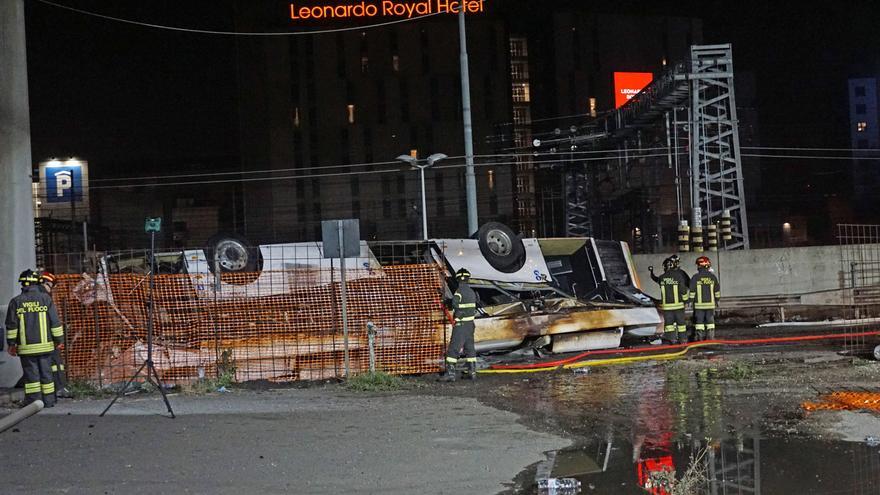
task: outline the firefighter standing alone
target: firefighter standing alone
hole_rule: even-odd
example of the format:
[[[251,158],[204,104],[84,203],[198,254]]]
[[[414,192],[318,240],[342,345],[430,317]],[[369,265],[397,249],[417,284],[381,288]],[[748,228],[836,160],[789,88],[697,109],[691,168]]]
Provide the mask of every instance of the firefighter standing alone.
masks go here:
[[[476,353],[474,339],[476,308],[476,294],[467,282],[470,277],[470,272],[463,268],[456,272],[455,277],[458,282],[458,287],[453,296],[451,303],[453,311],[454,324],[450,341],[445,360],[446,370],[440,381],[456,381],[456,366],[462,354],[466,355],[464,359],[467,363],[469,379],[476,380]]]
[[[710,271],[711,263],[708,257],[702,255],[695,261],[699,271],[690,280],[690,298],[693,303],[693,317],[697,341],[715,338],[715,327],[714,312],[720,298],[720,285],[716,276]]]
[[[19,275],[19,281],[22,287],[21,293],[10,301],[5,322],[8,351],[13,356],[20,356],[24,375],[25,397],[26,404],[39,400],[44,402],[45,407],[53,407],[55,402],[55,386],[51,369],[51,358],[56,345],[63,342],[63,329],[52,298],[38,287],[41,282],[41,275],[31,270],[26,270]]]
[[[654,274],[653,267],[649,266],[651,278],[660,285],[660,306],[663,313],[665,325],[664,329],[663,340],[670,344],[687,343],[687,330],[685,318],[685,304],[688,300],[689,293],[688,280],[681,270],[675,266],[674,260],[670,257],[663,261],[664,273],[658,277]]]

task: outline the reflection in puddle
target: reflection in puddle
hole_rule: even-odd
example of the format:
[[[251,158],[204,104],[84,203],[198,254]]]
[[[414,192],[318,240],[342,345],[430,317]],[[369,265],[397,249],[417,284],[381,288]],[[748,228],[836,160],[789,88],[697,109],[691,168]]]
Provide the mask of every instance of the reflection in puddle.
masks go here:
[[[721,494],[834,493],[880,493],[880,449],[861,443],[793,438],[770,438],[760,432],[766,418],[779,413],[767,401],[756,398],[749,389],[754,383],[720,379],[724,376],[711,361],[703,366],[658,366],[583,375],[568,374],[541,381],[529,381],[509,386],[504,393],[533,397],[532,405],[551,423],[588,439],[575,447],[552,453],[537,467],[535,478],[575,478],[581,482],[581,493]],[[880,408],[880,393],[844,392],[827,393],[817,408]],[[532,483],[528,493],[537,493],[536,484]]]
[[[554,463],[549,472],[556,477],[573,477],[582,482],[582,493],[649,493],[657,495],[676,494],[767,494],[880,493],[880,454],[877,449],[860,443],[791,439],[762,439],[750,437],[735,437],[722,440],[665,443],[661,439],[650,449],[633,445],[620,437],[549,454],[547,463]],[[578,459],[561,464],[560,459]]]

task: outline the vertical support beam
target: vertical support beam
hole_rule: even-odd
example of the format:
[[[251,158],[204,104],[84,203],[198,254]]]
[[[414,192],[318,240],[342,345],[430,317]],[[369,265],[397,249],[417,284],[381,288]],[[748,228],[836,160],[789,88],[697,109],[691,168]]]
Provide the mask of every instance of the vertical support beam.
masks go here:
[[[734,87],[734,79],[731,44],[718,45],[696,45],[691,47],[691,67],[687,77],[690,82],[690,113],[689,120],[692,209],[700,208],[698,224],[707,225],[720,219],[724,210],[729,210],[733,220],[733,240],[725,245],[726,249],[749,248],[749,241]]]
[[[17,277],[20,272],[35,265],[35,244],[31,170],[32,164],[31,153],[25,34],[24,0],[0,0],[0,188],[0,209],[3,213],[3,219],[0,223],[0,314],[0,322],[5,316],[6,306],[11,297],[18,293]],[[0,355],[0,387],[12,386],[18,379],[21,373],[17,358],[12,358],[3,351]]]
[[[462,95],[462,109],[464,133],[464,144],[466,167],[466,193],[468,236],[474,234],[478,229],[478,218],[474,167],[473,144],[469,75],[465,20],[465,9],[460,7],[458,17],[460,45],[460,68]]]

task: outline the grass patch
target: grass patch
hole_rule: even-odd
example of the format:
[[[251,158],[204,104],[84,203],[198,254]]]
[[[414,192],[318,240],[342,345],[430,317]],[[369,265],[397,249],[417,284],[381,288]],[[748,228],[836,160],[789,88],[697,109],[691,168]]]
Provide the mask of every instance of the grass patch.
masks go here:
[[[225,349],[221,354],[217,369],[219,373],[217,377],[213,378],[204,378],[200,379],[195,382],[187,384],[181,386],[181,391],[186,394],[205,394],[215,392],[222,388],[230,388],[235,382],[236,367],[231,359],[232,353],[231,349]]]
[[[91,398],[103,398],[112,395],[112,392],[98,387],[90,382],[79,380],[69,381],[66,387],[74,399]]]
[[[749,362],[743,361],[737,361],[719,369],[716,375],[720,379],[739,380],[748,380],[756,377],[759,375],[759,371],[755,365]]]
[[[345,382],[345,387],[351,390],[362,392],[393,391],[399,390],[403,388],[405,383],[403,379],[398,376],[392,375],[382,372],[373,372],[371,373],[363,373],[350,378]]]

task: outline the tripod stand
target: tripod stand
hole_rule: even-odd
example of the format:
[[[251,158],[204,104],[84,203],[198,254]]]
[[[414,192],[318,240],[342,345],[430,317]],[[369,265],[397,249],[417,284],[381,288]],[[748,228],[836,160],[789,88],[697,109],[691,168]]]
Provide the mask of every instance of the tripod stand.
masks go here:
[[[119,398],[123,396],[128,388],[141,373],[145,371],[144,377],[146,381],[156,386],[162,396],[163,400],[172,419],[176,417],[173,411],[165,391],[164,386],[155,368],[152,357],[153,349],[152,339],[153,335],[154,301],[154,274],[156,266],[154,253],[155,249],[155,236],[158,231],[158,225],[151,229],[150,223],[150,219],[147,220],[147,230],[151,235],[151,247],[149,255],[150,259],[149,284],[148,318],[147,327],[147,358],[132,376],[118,392],[114,398],[99,416],[103,417]]]

